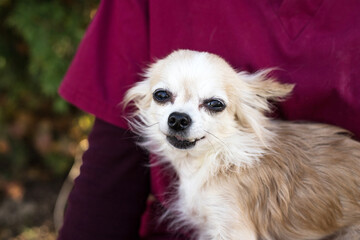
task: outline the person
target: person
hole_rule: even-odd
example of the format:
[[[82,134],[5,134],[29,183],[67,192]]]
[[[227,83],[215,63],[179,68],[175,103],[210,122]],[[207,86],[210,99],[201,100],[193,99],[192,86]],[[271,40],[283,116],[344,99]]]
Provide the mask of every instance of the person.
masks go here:
[[[176,49],[189,49],[214,53],[224,58],[235,68],[251,72],[270,67],[277,67],[273,74],[282,82],[297,84],[289,100],[278,105],[276,116],[287,120],[301,120],[321,122],[340,126],[353,132],[358,139],[360,135],[360,67],[360,1],[350,0],[345,3],[334,0],[235,0],[231,1],[211,0],[206,1],[188,0],[174,1],[124,0],[120,1],[101,1],[97,12],[87,31],[59,90],[62,97],[79,108],[96,116],[96,120],[89,138],[89,148],[83,157],[83,164],[69,199],[63,227],[59,234],[59,240],[78,239],[161,239],[188,239],[185,234],[169,232],[166,227],[155,225],[156,212],[166,207],[167,193],[171,174],[157,167],[147,168],[149,156],[136,145],[134,136],[129,132],[126,122],[122,117],[126,114],[119,105],[127,89],[141,79],[141,74],[148,65],[155,60],[164,57]],[[148,198],[150,192],[155,197],[151,202]]]

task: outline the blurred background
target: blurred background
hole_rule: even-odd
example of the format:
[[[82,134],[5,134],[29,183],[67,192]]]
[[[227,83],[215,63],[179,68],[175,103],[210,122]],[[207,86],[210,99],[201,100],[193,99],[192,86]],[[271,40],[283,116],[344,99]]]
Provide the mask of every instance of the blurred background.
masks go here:
[[[60,189],[63,188],[62,198],[66,197],[66,189],[72,188],[67,175],[74,163],[74,159],[80,159],[81,153],[85,150],[87,145],[86,138],[94,119],[61,100],[57,93],[58,86],[67,69],[86,28],[96,12],[99,0],[0,0],[0,239],[29,240],[35,239],[56,239],[53,214],[57,199],[60,209],[64,201],[58,199]],[[56,217],[61,220],[61,213]]]

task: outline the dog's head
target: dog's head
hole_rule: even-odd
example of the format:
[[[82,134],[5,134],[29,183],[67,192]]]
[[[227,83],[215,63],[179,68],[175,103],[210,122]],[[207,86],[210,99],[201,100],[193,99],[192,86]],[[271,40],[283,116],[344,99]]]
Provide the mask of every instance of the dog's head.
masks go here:
[[[209,53],[186,50],[179,50],[158,61],[149,68],[145,76],[145,80],[138,83],[127,92],[124,102],[125,106],[130,102],[134,103],[136,109],[133,120],[130,121],[133,130],[145,138],[145,144],[151,151],[168,156],[172,154],[184,153],[195,156],[207,154],[212,151],[219,155],[221,149],[230,149],[229,143],[237,142],[235,149],[241,146],[246,153],[248,145],[266,145],[266,140],[270,133],[266,130],[267,120],[264,114],[269,108],[268,100],[279,100],[291,92],[293,86],[276,82],[266,77],[267,71],[263,71],[252,75],[244,72],[237,73],[228,63],[218,56]]]

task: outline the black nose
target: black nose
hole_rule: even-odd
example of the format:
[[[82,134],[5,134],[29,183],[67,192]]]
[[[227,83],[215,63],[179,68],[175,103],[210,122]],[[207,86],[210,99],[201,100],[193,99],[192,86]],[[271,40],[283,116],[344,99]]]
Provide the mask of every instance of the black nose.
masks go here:
[[[191,120],[190,116],[184,113],[174,112],[172,113],[171,113],[168,119],[168,126],[172,129],[176,131],[181,131],[187,129],[191,124]]]

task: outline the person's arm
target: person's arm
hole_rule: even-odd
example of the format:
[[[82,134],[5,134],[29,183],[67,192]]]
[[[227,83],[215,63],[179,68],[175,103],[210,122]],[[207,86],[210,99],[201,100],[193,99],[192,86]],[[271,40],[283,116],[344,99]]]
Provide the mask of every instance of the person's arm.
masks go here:
[[[100,2],[97,12],[86,32],[59,90],[59,94],[66,100],[73,105],[84,111],[95,115],[97,119],[89,138],[90,148],[84,155],[80,175],[75,182],[74,188],[70,196],[64,224],[59,236],[59,240],[77,239],[137,239],[141,215],[144,210],[146,200],[149,190],[149,177],[148,168],[144,166],[147,160],[147,156],[140,148],[135,145],[133,135],[127,130],[126,121],[122,120],[125,114],[119,105],[126,90],[138,80],[143,64],[148,63],[147,0],[105,1]]]
[[[89,137],[89,149],[85,152],[79,177],[75,180],[75,184],[68,201],[68,205],[65,216],[64,224],[59,234],[59,240],[75,240],[134,239],[140,238],[138,234],[142,213],[144,212],[147,198],[149,193],[149,169],[145,166],[149,156],[134,143],[134,136],[128,131],[110,124],[98,119],[96,119],[93,129]]]

